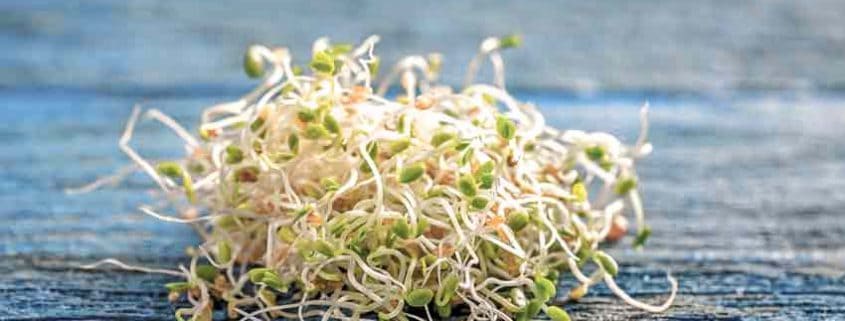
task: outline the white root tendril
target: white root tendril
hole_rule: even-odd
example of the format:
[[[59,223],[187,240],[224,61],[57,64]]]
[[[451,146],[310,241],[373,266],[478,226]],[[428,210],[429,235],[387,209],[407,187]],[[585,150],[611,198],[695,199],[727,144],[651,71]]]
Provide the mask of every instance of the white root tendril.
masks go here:
[[[114,184],[140,169],[162,190],[162,203],[140,207],[141,212],[159,220],[190,225],[199,233],[203,243],[187,251],[192,262],[179,271],[134,267],[110,258],[81,268],[92,269],[107,264],[134,271],[168,274],[186,280],[167,284],[172,301],[183,297],[193,307],[177,309],[177,319],[210,320],[212,301],[224,301],[228,316],[253,321],[279,318],[337,320],[397,319],[429,320],[448,316],[453,309],[467,312],[467,320],[521,320],[527,305],[541,303],[536,311],[557,311],[548,292],[559,276],[573,276],[584,290],[602,279],[614,294],[630,305],[651,312],[665,311],[675,298],[678,283],[669,275],[672,288],[669,300],[657,307],[628,297],[605,270],[617,268],[614,260],[599,250],[611,232],[613,219],[630,208],[641,231],[636,242],[648,235],[636,182],[635,161],[652,151],[648,142],[647,105],[641,110],[641,132],[633,146],[625,146],[610,134],[550,128],[536,106],[518,101],[506,91],[502,50],[519,45],[519,37],[487,38],[468,67],[464,88],[458,92],[437,82],[441,59],[438,54],[402,58],[377,85],[374,81],[380,61],[373,50],[379,38],[373,35],[358,46],[332,43],[327,37],[314,42],[311,64],[294,67],[288,48],[250,47],[243,62],[248,75],[263,78],[256,88],[236,101],[207,107],[202,113],[198,137],[158,109],[147,110],[146,115],[171,129],[184,143],[185,156],[173,161],[149,162],[129,146],[141,109],[134,108],[118,145],[134,163],[112,175],[66,192],[77,194]],[[476,74],[487,58],[493,70],[492,85],[475,83]],[[384,97],[396,80],[401,88],[398,98]],[[583,264],[600,264],[599,268],[587,275],[582,270]]]

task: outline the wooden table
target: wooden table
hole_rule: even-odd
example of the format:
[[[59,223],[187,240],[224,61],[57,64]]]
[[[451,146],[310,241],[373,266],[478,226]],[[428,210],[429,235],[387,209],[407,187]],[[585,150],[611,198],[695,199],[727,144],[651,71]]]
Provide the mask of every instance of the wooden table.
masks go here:
[[[644,252],[631,251],[630,238],[608,249],[622,265],[618,283],[636,298],[654,302],[664,300],[668,287],[664,274],[668,269],[680,280],[680,294],[673,308],[664,314],[648,314],[624,305],[603,286],[595,286],[583,301],[566,307],[577,320],[845,320],[845,137],[845,99],[820,95],[806,97],[745,94],[724,99],[658,95],[608,95],[586,98],[543,92],[519,92],[518,97],[539,103],[551,123],[559,127],[607,130],[631,142],[637,132],[637,105],[646,97],[652,98],[652,140],[656,150],[639,168],[652,237]],[[0,294],[0,320],[171,320],[173,309],[162,286],[170,277],[118,271],[82,271],[71,267],[110,256],[142,265],[169,267],[186,262],[183,250],[198,240],[187,226],[160,222],[136,212],[137,205],[153,200],[152,184],[139,174],[119,186],[76,197],[63,194],[63,188],[81,185],[128,162],[117,149],[117,139],[132,104],[139,102],[165,110],[187,125],[195,125],[201,106],[235,96],[240,90],[226,87],[218,89],[198,88],[189,95],[153,91],[115,94],[88,90],[55,90],[29,89],[0,91],[0,202]],[[149,158],[179,157],[178,140],[161,127],[147,121],[138,129],[136,146]]]

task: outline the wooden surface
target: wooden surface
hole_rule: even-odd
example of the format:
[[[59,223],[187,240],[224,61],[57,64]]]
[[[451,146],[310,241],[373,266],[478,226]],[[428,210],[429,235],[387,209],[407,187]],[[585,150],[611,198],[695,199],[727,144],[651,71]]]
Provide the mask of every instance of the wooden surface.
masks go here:
[[[652,302],[662,301],[668,293],[664,273],[669,269],[680,281],[680,294],[673,308],[662,315],[640,312],[615,299],[604,286],[596,286],[582,302],[566,307],[576,320],[845,320],[845,137],[845,99],[823,95],[801,96],[750,94],[721,99],[654,95],[603,95],[585,98],[538,92],[520,92],[519,97],[537,102],[556,127],[608,130],[631,142],[637,130],[637,106],[647,97],[652,100],[652,139],[656,150],[639,168],[652,235],[645,252],[631,251],[629,239],[609,249],[622,265],[618,283],[635,297]],[[189,95],[151,92],[117,95],[94,91],[22,89],[0,91],[0,222],[0,320],[171,320],[173,309],[162,286],[170,277],[115,271],[80,271],[71,266],[110,257],[150,266],[172,267],[185,261],[182,249],[198,240],[186,226],[157,221],[136,212],[137,204],[153,200],[152,185],[139,174],[122,185],[79,196],[64,196],[63,188],[81,185],[126,163],[115,143],[132,104],[139,102],[165,110],[187,125],[194,125],[201,106],[229,98],[241,89],[196,89]],[[180,146],[175,136],[148,121],[138,128],[136,145],[143,154],[154,159],[180,155]]]

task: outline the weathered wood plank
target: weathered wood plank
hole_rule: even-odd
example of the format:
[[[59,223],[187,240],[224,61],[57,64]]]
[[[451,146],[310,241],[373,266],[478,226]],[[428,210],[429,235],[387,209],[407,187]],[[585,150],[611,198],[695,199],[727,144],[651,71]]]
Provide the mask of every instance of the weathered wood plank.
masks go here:
[[[653,315],[628,308],[602,287],[597,287],[580,303],[567,306],[577,320],[837,320],[845,319],[845,220],[841,217],[845,200],[845,139],[845,100],[838,98],[793,99],[779,98],[777,104],[750,96],[721,101],[692,98],[665,97],[653,103],[652,139],[657,149],[640,167],[649,221],[655,234],[643,253],[630,250],[630,239],[611,248],[623,267],[618,283],[637,297],[658,301],[666,296],[665,269],[671,269],[682,285],[678,302],[668,313]],[[22,116],[0,128],[0,204],[0,252],[0,312],[0,320],[52,319],[59,320],[105,319],[170,320],[173,310],[162,287],[168,277],[112,271],[96,272],[73,270],[70,266],[112,256],[152,265],[172,267],[182,262],[182,249],[198,240],[186,226],[159,222],[136,213],[137,204],[155,199],[149,184],[140,174],[119,187],[73,197],[63,195],[62,188],[79,185],[119,167],[125,161],[115,144],[130,106],[140,97],[120,97],[81,92],[32,93],[1,92],[0,118]],[[631,140],[636,136],[638,98],[579,98],[535,93],[522,96],[541,105],[553,124],[565,127],[609,130]],[[177,140],[160,127],[145,123],[139,127],[137,146],[149,157],[173,156],[181,152]],[[171,97],[149,100],[146,104],[161,108],[190,125],[201,106],[226,97]]]

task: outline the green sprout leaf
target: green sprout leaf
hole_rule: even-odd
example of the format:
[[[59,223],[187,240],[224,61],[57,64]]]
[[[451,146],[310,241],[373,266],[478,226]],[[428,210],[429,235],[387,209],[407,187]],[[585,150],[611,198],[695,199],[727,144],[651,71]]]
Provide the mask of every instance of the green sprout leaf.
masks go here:
[[[534,277],[534,286],[533,291],[536,298],[541,298],[544,302],[550,300],[554,298],[556,294],[556,287],[555,283],[541,276]]]
[[[552,306],[547,308],[546,313],[552,321],[571,321],[570,317],[567,312],[563,309],[558,307]]]
[[[514,232],[518,232],[528,225],[530,221],[530,216],[524,211],[517,211],[508,215],[507,224]]]
[[[419,163],[405,167],[400,171],[399,176],[399,182],[405,184],[412,182],[420,178],[424,174],[425,170],[424,166],[420,163]]]
[[[329,132],[324,126],[316,124],[308,124],[303,132],[303,136],[307,139],[314,140],[326,137],[329,135]]]
[[[631,177],[627,177],[619,180],[616,183],[614,190],[617,194],[622,195],[626,194],[637,186],[637,180]]]
[[[339,124],[337,120],[333,117],[328,114],[324,116],[323,121],[323,126],[331,133],[335,134],[339,134],[341,129]]]
[[[514,136],[516,131],[516,127],[513,121],[502,115],[496,115],[496,128],[497,132],[500,136],[506,140],[511,140]]]
[[[487,204],[489,203],[489,199],[485,197],[480,196],[476,196],[471,199],[470,204],[471,207],[478,210],[486,208]]]
[[[242,150],[238,147],[234,145],[228,145],[225,151],[226,156],[224,161],[228,164],[235,164],[239,163],[243,160],[244,156]]]
[[[245,73],[251,78],[256,78],[261,77],[264,73],[264,63],[262,58],[259,53],[259,46],[250,46],[245,53],[244,58],[243,65]]]
[[[449,274],[445,279],[442,284],[437,290],[435,298],[435,306],[450,306],[450,302],[452,298],[456,293],[459,284],[459,280],[457,275],[453,274]]]
[[[595,252],[593,257],[596,263],[607,273],[612,276],[616,276],[618,272],[618,265],[616,261],[609,255],[602,251]]]
[[[633,243],[634,248],[639,248],[643,247],[650,236],[651,234],[651,230],[648,226],[644,226],[638,233]]]
[[[408,305],[412,307],[423,307],[430,303],[434,295],[433,291],[427,288],[419,288],[409,291],[405,296],[405,300]]]
[[[434,134],[431,139],[431,145],[435,147],[438,147],[444,143],[449,141],[455,138],[455,134],[448,132],[442,132],[442,131]]]
[[[532,319],[538,315],[544,305],[545,299],[536,298],[529,301],[525,308],[524,312],[527,319]]]
[[[370,74],[371,77],[375,77],[378,74],[380,66],[380,59],[377,57],[373,57],[373,59],[368,63],[368,67]]]
[[[214,278],[218,275],[218,271],[215,267],[206,264],[196,265],[196,275],[200,278],[209,282],[214,282]]]
[[[585,149],[584,150],[585,154],[587,155],[590,160],[596,161],[601,160],[604,156],[605,153],[603,148],[600,146],[592,146],[594,147],[589,147]]]
[[[521,46],[522,42],[522,38],[520,35],[512,34],[513,35],[508,35],[501,38],[500,37],[499,43],[499,47],[503,49],[515,48]]]
[[[224,264],[228,263],[231,259],[231,247],[227,241],[222,241],[217,244],[217,259],[219,263]]]
[[[411,144],[410,139],[406,138],[402,138],[392,142],[389,147],[391,154],[394,155],[399,153],[407,149]]]
[[[571,191],[577,202],[584,202],[586,201],[588,197],[588,193],[586,188],[583,182],[578,182],[574,183],[571,188]]]
[[[170,283],[166,283],[164,286],[171,292],[183,292],[188,290],[192,288],[194,286],[188,282],[172,282]]]
[[[181,177],[183,172],[181,167],[178,163],[174,162],[166,161],[167,162],[162,162],[157,165],[157,171],[163,175],[174,179]]]
[[[320,51],[315,53],[310,64],[309,65],[314,72],[319,74],[330,75],[334,73],[335,69],[335,60],[333,56],[329,53],[325,51]]]
[[[401,238],[406,239],[411,236],[411,228],[407,221],[404,217],[396,220],[391,229],[391,231]]]
[[[473,197],[477,194],[477,190],[476,183],[473,177],[469,175],[461,176],[457,183],[458,188],[464,196]]]
[[[299,136],[295,133],[291,133],[287,141],[288,146],[291,152],[296,153],[300,152],[299,151],[299,145],[300,141],[299,140]]]

